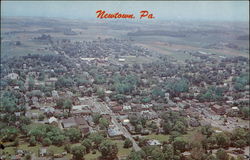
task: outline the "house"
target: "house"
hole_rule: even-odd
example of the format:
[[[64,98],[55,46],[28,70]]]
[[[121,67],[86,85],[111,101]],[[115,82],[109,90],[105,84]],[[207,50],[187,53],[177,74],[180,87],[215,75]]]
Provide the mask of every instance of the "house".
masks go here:
[[[130,134],[134,135],[132,134],[136,134],[135,129],[135,127],[130,123],[126,123],[128,124],[124,125],[126,128],[130,133]]]
[[[75,118],[71,117],[72,118],[63,119],[61,123],[62,125],[62,127],[66,129],[66,128],[77,127],[77,122],[76,124]]]
[[[58,99],[59,97],[58,92],[55,90],[52,91],[52,96],[54,99]]]
[[[112,91],[111,90],[107,90],[106,89],[105,94],[108,95],[112,94]]]
[[[36,119],[40,116],[39,115],[38,113],[33,113],[28,111],[25,113],[25,117],[27,117],[32,119]]]
[[[108,120],[110,123],[111,121],[111,116],[108,114],[102,114],[102,116],[101,114],[102,118],[104,118]]]
[[[196,127],[200,126],[200,122],[196,119],[195,118],[191,118],[189,122],[189,125],[192,127]]]
[[[5,77],[5,78],[13,80],[15,80],[19,79],[19,75],[15,73],[11,73],[6,76]]]
[[[71,114],[74,116],[85,116],[93,114],[92,113],[89,109],[85,109],[83,110],[75,110],[71,111]]]
[[[130,111],[131,110],[131,106],[130,105],[126,105],[124,106],[123,107],[123,111]]]
[[[48,122],[49,124],[57,126],[58,124],[58,119],[54,117],[50,117],[48,120]]]
[[[158,140],[152,139],[154,140],[148,140],[147,143],[148,145],[153,146],[160,146],[161,144]]]
[[[188,157],[192,154],[190,152],[186,151],[181,154],[185,157]]]
[[[74,105],[80,105],[81,103],[78,97],[74,96],[73,95],[72,100]]]
[[[19,90],[20,89],[19,86],[14,86],[13,89],[15,90]]]
[[[84,135],[85,135],[89,133],[90,132],[90,128],[86,120],[82,117],[75,117],[75,121],[79,129],[81,130],[83,136]]]
[[[15,155],[11,156],[10,160],[21,160],[21,156],[19,155]]]
[[[45,81],[46,86],[47,85],[54,85],[55,83],[58,79],[56,77],[52,77],[48,79]]]
[[[158,117],[157,113],[153,111],[141,111],[140,114],[141,116],[149,120],[157,119]]]
[[[224,107],[216,104],[212,106],[211,109],[216,113],[219,115],[224,115],[226,112]]]
[[[91,115],[92,112],[90,111],[88,107],[90,106],[87,105],[75,105],[71,107],[73,108],[72,109],[71,114],[75,116],[80,116]]]
[[[109,103],[109,107],[114,107],[118,105],[118,103],[114,101],[110,101]]]
[[[118,139],[122,138],[123,133],[121,132],[119,128],[114,125],[109,125],[108,129],[108,133],[109,137]]]
[[[122,124],[125,125],[126,125],[131,121],[128,119],[124,119],[123,121],[122,119]]]
[[[121,62],[125,62],[125,59],[123,58],[119,58],[118,61]]]
[[[73,107],[72,105],[72,110],[75,111],[80,111],[86,109],[88,109],[88,105],[74,105]]]
[[[112,111],[116,113],[120,112],[120,110],[121,112],[123,108],[121,107],[123,106],[114,106],[116,107],[112,107]]]
[[[20,117],[21,116],[21,112],[14,112],[14,113],[16,117]]]
[[[180,110],[180,108],[178,107],[171,107],[170,110],[172,111],[179,112]]]
[[[54,115],[55,111],[56,110],[52,107],[46,107],[48,108],[44,108],[43,110],[46,115]]]
[[[40,158],[41,157],[45,157],[47,154],[47,149],[45,148],[40,148],[39,153]]]

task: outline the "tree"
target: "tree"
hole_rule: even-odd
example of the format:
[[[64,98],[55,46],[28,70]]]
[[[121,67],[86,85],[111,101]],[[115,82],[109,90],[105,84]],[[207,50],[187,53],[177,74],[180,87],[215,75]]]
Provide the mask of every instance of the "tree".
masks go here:
[[[5,141],[14,141],[16,138],[18,134],[19,133],[17,129],[13,127],[6,127],[5,129],[1,129],[1,130],[0,132],[3,136],[2,140]]]
[[[32,158],[30,154],[26,154],[24,159],[27,160],[31,160]]]
[[[247,142],[245,140],[241,139],[240,140],[236,140],[234,143],[235,147],[242,148],[244,148],[246,146]]]
[[[52,144],[59,146],[62,146],[65,140],[65,136],[61,134],[57,134],[59,133],[55,134],[51,136],[49,136],[52,142]]]
[[[50,146],[52,143],[50,139],[49,138],[45,138],[42,142],[43,146]]]
[[[100,151],[102,155],[102,159],[115,159],[117,157],[118,149],[117,145],[111,141],[109,140],[105,140],[100,144],[99,148],[99,152]]]
[[[212,135],[213,131],[211,125],[204,125],[206,126],[202,126],[201,131],[202,134],[208,136],[206,137],[210,137]]]
[[[64,146],[64,150],[68,153],[72,152],[71,151],[71,147],[70,144],[65,144]]]
[[[165,160],[164,155],[161,150],[161,149],[157,147],[157,148],[154,149],[151,154],[152,160]]]
[[[242,107],[241,111],[243,116],[243,118],[247,119],[250,118],[250,110],[249,106],[244,106],[246,107]]]
[[[68,112],[69,114],[72,108],[72,101],[68,99],[64,101],[63,106],[64,109],[68,109]]]
[[[65,129],[65,133],[64,131],[65,136],[69,137],[70,141],[74,143],[79,142],[79,141],[81,138],[82,137],[81,132],[79,129],[74,128],[70,128],[66,130]]]
[[[141,124],[139,124],[135,126],[135,131],[137,132],[141,132],[143,128]]]
[[[101,144],[104,139],[104,137],[99,133],[93,133],[89,135],[89,139],[93,142],[94,142],[95,146],[93,147],[96,148]]]
[[[89,153],[92,147],[92,143],[91,140],[86,138],[86,139],[83,140],[81,144],[86,148],[86,152]]]
[[[178,151],[184,152],[186,149],[187,142],[181,137],[176,137],[173,142],[173,146],[175,150],[180,150]]]
[[[105,93],[103,89],[98,89],[97,91],[97,95],[100,99],[104,100],[105,96]]]
[[[173,130],[183,134],[185,134],[186,130],[186,126],[180,121],[177,121],[173,128]]]
[[[57,99],[56,102],[56,107],[60,109],[63,109],[64,103],[65,100],[61,98],[59,99]]]
[[[133,145],[132,141],[128,138],[126,138],[124,142],[124,146],[122,147],[127,148],[131,148]]]
[[[211,155],[207,156],[205,160],[217,160],[217,159],[214,155]]]
[[[35,146],[36,144],[36,140],[34,136],[32,136],[29,141],[30,146]]]
[[[55,84],[55,85],[57,89],[65,87],[68,88],[73,86],[74,84],[73,78],[72,80],[70,77],[64,78],[66,77],[60,77]]]
[[[43,121],[45,117],[43,114],[40,114],[38,118],[39,121]]]
[[[17,137],[14,141],[13,146],[17,147],[19,144],[19,139]]]
[[[99,124],[101,129],[107,129],[109,125],[109,121],[105,118],[100,118],[99,120]]]
[[[92,115],[93,121],[95,124],[99,124],[99,120],[101,116],[99,113],[95,113]]]
[[[162,98],[166,95],[165,94],[162,90],[161,88],[154,88],[151,93],[152,94],[152,98],[156,100],[160,99],[158,98]]]
[[[225,151],[224,149],[219,149],[216,153],[216,157],[220,160],[229,160],[229,156]]]
[[[35,82],[33,77],[29,77],[28,86],[29,86],[29,90],[32,90],[34,88]]]
[[[174,149],[172,145],[170,144],[165,144],[163,147],[163,151],[165,159],[169,160],[173,160],[174,156]]]
[[[169,134],[172,130],[172,123],[169,121],[165,122],[163,124],[163,129],[165,134]]]
[[[230,143],[230,140],[228,136],[223,133],[220,133],[216,135],[217,143],[220,147],[225,147],[223,148],[229,147]]]
[[[73,160],[83,160],[83,156],[84,156],[86,152],[86,148],[85,147],[80,145],[81,146],[74,146],[71,148],[71,152],[73,156]]]
[[[187,92],[189,89],[189,81],[186,79],[180,79],[178,80],[167,82],[165,87],[169,93],[170,92],[173,95],[177,95],[183,92]]]
[[[132,151],[132,153],[131,151],[126,160],[142,160],[142,158],[139,152]]]

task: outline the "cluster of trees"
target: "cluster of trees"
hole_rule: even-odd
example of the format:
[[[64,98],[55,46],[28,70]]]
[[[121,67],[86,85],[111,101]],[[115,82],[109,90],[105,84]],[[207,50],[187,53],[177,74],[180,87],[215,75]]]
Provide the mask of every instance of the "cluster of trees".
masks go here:
[[[238,77],[234,78],[233,80],[235,84],[234,85],[234,89],[237,91],[244,91],[247,89],[245,88],[247,84],[248,86],[249,84],[249,73],[244,73],[242,74]]]
[[[64,76],[59,78],[58,78],[57,82],[55,84],[56,89],[65,88],[69,88],[75,85],[75,83],[73,79],[67,76],[68,77]]]
[[[65,145],[65,150],[73,155],[73,160],[80,160],[84,159],[84,155],[91,152],[91,150],[93,154],[95,154],[97,149],[101,154],[101,155],[100,159],[109,160],[117,158],[118,148],[116,144],[110,140],[104,137],[106,136],[101,133],[92,133],[82,140],[80,145],[74,145],[70,147],[70,145]]]
[[[170,92],[170,96],[177,96],[181,93],[190,91],[189,90],[189,83],[190,83],[187,79],[183,78],[179,79],[177,79],[165,82],[165,86],[164,87],[169,94]]]
[[[56,103],[56,108],[64,110],[63,111],[63,113],[66,109],[68,113],[69,115],[72,109],[73,104],[72,106],[72,100],[70,99],[63,99],[61,98],[57,100]]]
[[[213,86],[210,87],[206,90],[202,92],[202,93],[198,95],[198,98],[199,100],[204,102],[205,101],[219,101],[223,100],[223,94],[225,90],[225,88]]]
[[[179,133],[181,134],[185,134],[187,130],[188,126],[187,120],[178,112],[169,111],[169,112],[162,113],[161,118],[162,116],[163,121],[162,126],[165,133],[166,134],[168,134],[174,131]]]
[[[189,141],[182,137],[180,133],[176,132],[171,132],[171,134],[168,142],[164,142],[162,148],[155,146],[148,146],[146,143],[148,139],[140,139],[139,144],[142,148],[142,150],[138,152],[133,151],[128,155],[127,160],[141,160],[145,159],[160,160],[236,160],[234,157],[230,157],[225,150],[227,148],[230,146],[241,148],[249,145],[249,140],[250,136],[248,131],[243,129],[236,129],[231,133],[216,133],[212,130],[211,126],[203,126],[201,130],[194,134]],[[190,155],[186,158],[182,153],[186,151],[190,151]],[[208,151],[214,149],[218,149],[215,155],[210,151]],[[242,157],[238,156],[237,160],[243,160]]]
[[[109,119],[104,118],[98,113],[94,113],[92,117],[93,117],[93,122],[97,125],[99,125],[100,129],[105,130],[107,130],[110,123],[108,120]]]
[[[135,125],[135,132],[136,132],[140,133],[143,129],[144,128],[146,127],[146,122],[148,121],[144,118],[140,116],[134,115],[130,115],[129,118],[130,122],[134,127]]]
[[[125,75],[127,76],[116,75],[113,79],[113,85],[115,90],[117,94],[131,94],[134,89],[136,88],[139,83],[138,77],[137,77],[134,75]]]
[[[219,133],[214,133],[211,128],[211,126],[204,126],[201,131],[202,134],[205,135],[204,139],[201,140],[202,146],[203,144],[204,149],[210,149],[223,148],[227,149],[225,148],[231,147],[242,148],[250,144],[250,134],[247,129],[239,128],[235,129],[232,133],[223,133],[225,132]]]

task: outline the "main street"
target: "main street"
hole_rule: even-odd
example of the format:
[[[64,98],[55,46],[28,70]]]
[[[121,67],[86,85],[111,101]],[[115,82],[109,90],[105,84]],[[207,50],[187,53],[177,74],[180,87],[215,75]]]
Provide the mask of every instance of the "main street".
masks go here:
[[[133,138],[132,136],[125,127],[121,125],[122,124],[117,121],[115,113],[110,109],[106,103],[102,102],[98,102],[96,97],[93,97],[88,100],[91,100],[91,105],[92,105],[97,108],[99,109],[97,110],[102,111],[99,113],[103,113],[108,114],[111,116],[112,120],[112,121],[116,127],[118,127],[125,137],[130,139],[132,141],[134,150],[137,151],[141,150],[141,149]]]

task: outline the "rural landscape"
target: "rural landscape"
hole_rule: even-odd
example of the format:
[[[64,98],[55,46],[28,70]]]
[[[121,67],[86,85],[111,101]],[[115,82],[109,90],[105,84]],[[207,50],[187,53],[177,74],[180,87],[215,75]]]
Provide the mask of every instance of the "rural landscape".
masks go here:
[[[134,22],[136,21],[110,21],[102,20],[90,21],[62,18],[26,17],[1,17],[1,68],[0,139],[1,143],[0,160],[131,160],[249,160],[250,133],[249,128],[250,109],[249,104],[249,22],[191,21],[157,20]]]

